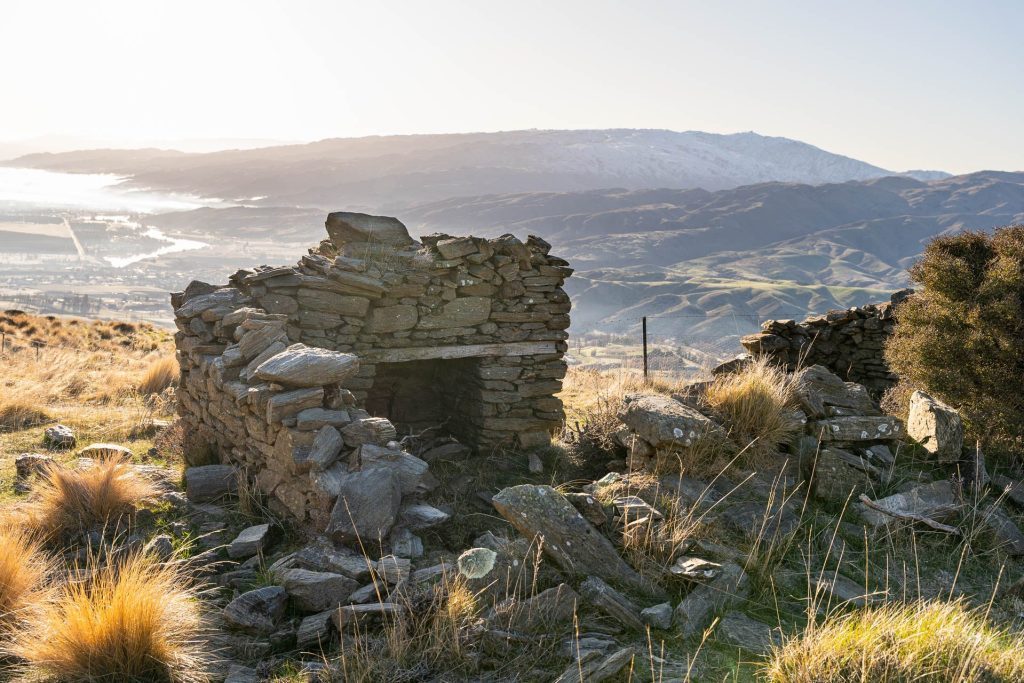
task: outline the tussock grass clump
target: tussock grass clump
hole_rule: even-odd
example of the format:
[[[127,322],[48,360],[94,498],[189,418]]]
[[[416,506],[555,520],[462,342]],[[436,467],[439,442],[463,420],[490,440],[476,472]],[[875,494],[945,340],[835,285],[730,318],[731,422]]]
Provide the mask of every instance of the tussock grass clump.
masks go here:
[[[178,362],[173,355],[164,355],[153,360],[143,371],[136,387],[138,392],[144,396],[160,394],[177,381],[179,370]]]
[[[96,528],[115,527],[142,506],[153,501],[160,491],[153,482],[141,475],[123,458],[112,456],[101,459],[88,468],[70,468],[58,465],[50,465],[40,478],[33,497],[25,508],[28,525],[42,538],[55,541],[66,540],[81,532]]]
[[[207,680],[202,671],[201,643],[195,639],[204,626],[195,593],[176,564],[164,564],[146,554],[135,553],[118,562],[90,568],[87,579],[73,579],[62,585],[37,618],[17,635],[7,650],[24,662],[24,666],[31,675],[59,681],[124,683],[145,681],[175,683],[196,683]]]
[[[29,391],[24,388],[16,388],[8,390],[0,387],[0,427],[0,431],[15,431],[50,421],[52,417],[51,413],[41,401],[36,393]]]
[[[803,427],[791,415],[796,402],[795,391],[796,375],[790,374],[764,357],[752,362],[738,372],[717,376],[706,389],[705,400],[710,408],[721,417],[730,431],[730,436],[738,443],[748,447],[747,452],[753,456],[764,455],[775,451],[778,445],[787,440]]]
[[[961,601],[886,605],[831,618],[790,639],[773,651],[765,667],[765,678],[770,683],[945,683],[952,681],[964,683],[1006,683],[1024,680],[1024,638],[990,626],[981,613],[966,608]]]
[[[0,527],[0,610],[0,642],[6,642],[20,623],[31,622],[34,611],[44,602],[46,594],[45,582],[50,571],[50,561],[35,540],[24,530],[4,525]]]

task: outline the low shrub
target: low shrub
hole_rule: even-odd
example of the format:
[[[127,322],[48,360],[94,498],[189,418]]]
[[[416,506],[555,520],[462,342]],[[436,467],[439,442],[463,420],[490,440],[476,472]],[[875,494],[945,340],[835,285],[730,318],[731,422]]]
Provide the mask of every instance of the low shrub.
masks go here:
[[[37,618],[15,637],[8,651],[21,660],[30,675],[70,682],[133,683],[143,681],[174,683],[188,683],[205,681],[201,644],[197,637],[204,625],[195,592],[176,564],[165,564],[146,554],[134,553],[119,561],[100,566],[93,564],[85,574],[88,578],[70,580],[61,586]]]
[[[1013,451],[1024,433],[1024,396],[1018,387],[1024,360],[1024,225],[996,229],[993,233],[969,232],[937,237],[928,244],[921,259],[910,270],[911,280],[922,289],[897,306],[895,332],[886,345],[885,356],[892,370],[912,386],[921,388],[960,410],[974,436],[997,450]]]
[[[34,494],[25,508],[28,526],[42,538],[54,541],[67,540],[84,531],[117,526],[142,506],[153,501],[159,493],[157,486],[150,480],[138,473],[125,459],[118,457],[106,457],[86,468],[70,468],[59,465],[51,465],[46,469],[36,485]]]
[[[810,626],[805,632],[790,638],[772,652],[765,666],[765,678],[770,683],[945,683],[952,681],[963,683],[1007,683],[1024,680],[1024,638],[990,626],[981,613],[966,608],[962,602],[923,602],[910,604],[892,604],[828,618],[824,623]]]

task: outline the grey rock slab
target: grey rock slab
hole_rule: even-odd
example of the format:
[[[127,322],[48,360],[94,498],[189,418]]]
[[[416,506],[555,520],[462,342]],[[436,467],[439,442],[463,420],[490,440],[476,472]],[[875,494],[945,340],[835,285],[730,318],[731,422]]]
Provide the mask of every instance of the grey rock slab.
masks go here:
[[[597,576],[610,583],[636,589],[649,594],[661,594],[660,590],[643,578],[621,558],[610,541],[582,516],[563,496],[550,486],[520,485],[501,490],[492,500],[497,511],[521,533],[529,539],[539,535],[544,538],[543,551],[569,576]]]
[[[556,679],[554,683],[599,683],[617,675],[633,660],[635,653],[632,648],[626,647],[605,656],[593,651],[586,659],[572,664]]]
[[[373,543],[386,538],[398,515],[402,497],[401,485],[395,473],[390,468],[374,468],[344,475],[340,484],[338,498],[334,506],[326,531],[336,542],[347,542],[361,539],[365,543]]]
[[[910,516],[923,518],[940,522],[949,520],[956,516],[962,506],[954,490],[953,484],[947,480],[917,486],[906,492],[896,494],[874,501],[872,508],[859,503],[860,515],[870,526],[879,527]]]
[[[360,470],[368,470],[376,468],[385,468],[394,472],[398,480],[403,494],[408,495],[417,491],[424,475],[429,467],[428,463],[406,452],[378,446],[373,444],[364,444],[358,448],[356,456]]]
[[[322,387],[311,387],[277,393],[271,396],[266,405],[266,421],[272,424],[310,408],[320,407],[324,399],[324,391]]]
[[[256,377],[265,381],[278,383],[288,386],[309,387],[340,383],[357,372],[359,367],[358,357],[354,355],[307,346],[303,344],[294,344],[266,361],[257,368],[255,373]]]
[[[175,310],[176,317],[185,319],[200,315],[208,310],[214,310],[223,311],[221,317],[234,311],[247,302],[247,298],[238,290],[232,287],[227,287],[208,293],[195,296],[189,299]]]
[[[609,616],[622,626],[637,631],[643,631],[644,624],[640,617],[640,608],[624,595],[610,586],[598,577],[590,576],[580,585],[580,593],[586,601]]]
[[[310,545],[301,549],[292,555],[290,565],[318,571],[340,573],[357,580],[365,580],[370,576],[375,565],[362,554],[344,547],[338,548],[331,548],[318,545]]]
[[[296,635],[296,646],[301,649],[308,648],[324,649],[331,637],[332,627],[331,617],[334,610],[328,610],[304,617],[300,623]]]
[[[335,608],[346,603],[349,597],[359,586],[357,581],[341,574],[293,568],[283,571],[280,577],[284,587],[293,603],[302,612],[319,612]]]
[[[259,683],[259,677],[255,669],[238,664],[232,664],[229,669],[227,675],[224,679],[224,683]]]
[[[669,569],[669,573],[676,576],[693,581],[708,581],[714,579],[719,573],[721,569],[721,564],[709,561],[701,558],[688,556],[680,556]]]
[[[619,419],[654,448],[684,448],[691,445],[697,440],[713,432],[721,432],[721,428],[708,418],[694,409],[666,396],[656,394],[644,395],[633,394],[626,396],[622,409],[618,413]]]
[[[400,515],[400,519],[403,525],[412,530],[421,530],[436,526],[449,520],[451,515],[427,504],[420,503],[406,506],[402,508]]]
[[[313,470],[324,470],[334,463],[338,458],[344,445],[343,437],[334,426],[326,425],[318,431],[308,454],[308,458]]]
[[[814,365],[803,370],[799,375],[794,389],[801,408],[809,417],[818,418],[830,416],[829,406],[845,409],[851,414],[868,415],[880,415],[881,411],[871,398],[865,386],[845,381],[821,365]]]
[[[982,512],[982,521],[992,535],[994,545],[1011,556],[1018,557],[1024,555],[1024,535],[1007,513],[995,505],[991,505]]]
[[[699,636],[711,622],[716,613],[721,610],[741,603],[749,596],[750,588],[749,578],[739,565],[729,563],[724,565],[721,574],[709,583],[699,585],[687,594],[676,607],[674,620],[677,629],[683,637]]]
[[[296,428],[302,431],[315,431],[327,426],[331,426],[337,429],[345,426],[352,421],[347,410],[329,410],[322,408],[316,407],[314,408],[309,408],[300,412],[296,416]]]
[[[539,631],[544,631],[558,625],[571,623],[581,597],[568,584],[564,584],[545,590],[525,600],[511,598],[498,607],[490,620],[492,625],[500,628],[529,633]]]
[[[253,329],[247,330],[238,338],[238,349],[244,361],[249,361],[259,356],[267,349],[277,343],[287,344],[288,338],[284,330],[284,324],[275,322]]]
[[[780,645],[782,636],[778,628],[754,619],[739,611],[731,611],[722,616],[716,630],[717,639],[730,645],[758,654],[765,654],[774,645]]]
[[[881,441],[890,441],[899,438],[903,430],[902,425],[898,419],[892,416],[880,415],[878,416],[844,416],[828,418],[809,423],[807,432],[825,442],[832,442],[855,443]]]
[[[424,552],[423,540],[406,528],[393,528],[389,540],[392,553],[399,558],[417,558],[423,556]]]
[[[243,593],[228,604],[223,611],[223,617],[228,624],[240,629],[257,633],[268,634],[274,631],[277,623],[284,614],[287,600],[287,593],[282,586],[268,586]]]
[[[416,306],[405,304],[394,305],[394,306],[379,307],[370,310],[364,331],[369,333],[384,334],[411,329],[416,326],[418,319],[418,311]]]
[[[671,604],[666,602],[643,609],[640,613],[640,618],[643,623],[657,629],[665,630],[671,627],[673,619],[673,610]]]
[[[237,472],[231,465],[206,465],[187,468],[185,472],[185,489],[188,499],[194,503],[201,503],[214,501],[237,492],[238,481]]]
[[[371,444],[379,446],[384,446],[388,443],[397,439],[397,432],[393,424],[386,418],[373,417],[357,418],[340,430],[346,445],[352,447],[357,447],[363,444]]]
[[[243,529],[229,545],[227,549],[228,556],[233,559],[246,559],[265,552],[269,548],[272,534],[272,527],[268,522]]]
[[[365,604],[344,606],[332,612],[331,619],[337,630],[341,631],[348,627],[354,627],[359,624],[397,618],[404,615],[405,609],[402,604],[386,602],[372,602]]]
[[[921,391],[915,391],[911,396],[907,427],[907,434],[919,443],[941,463],[951,463],[960,459],[963,445],[964,429],[959,413],[953,408]]]
[[[396,218],[385,216],[377,216],[353,212],[333,212],[328,215],[325,225],[331,241],[339,247],[347,243],[366,243],[404,247],[415,244],[406,227]]]
[[[488,321],[491,311],[491,297],[460,297],[443,305],[439,310],[429,315],[421,317],[416,325],[417,329],[428,330],[450,328],[461,328],[472,327]]]

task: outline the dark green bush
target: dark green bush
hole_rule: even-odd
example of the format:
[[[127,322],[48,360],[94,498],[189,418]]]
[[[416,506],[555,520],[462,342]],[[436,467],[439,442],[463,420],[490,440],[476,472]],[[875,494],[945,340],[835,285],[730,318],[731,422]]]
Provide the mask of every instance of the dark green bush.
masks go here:
[[[912,385],[923,388],[960,410],[973,436],[991,448],[1006,451],[1020,447],[1024,433],[1024,224],[996,229],[993,233],[969,232],[937,237],[927,245],[923,256],[910,270],[912,281],[922,289],[898,306],[896,329],[885,350],[891,369]]]

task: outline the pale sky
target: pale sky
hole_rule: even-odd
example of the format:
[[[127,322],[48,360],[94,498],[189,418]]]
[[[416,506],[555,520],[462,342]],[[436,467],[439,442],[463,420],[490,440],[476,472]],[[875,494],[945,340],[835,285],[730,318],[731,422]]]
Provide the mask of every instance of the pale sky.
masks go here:
[[[1024,170],[1024,2],[985,0],[730,1],[580,0],[404,0],[242,0],[1,0],[0,23],[0,142],[49,134],[108,139],[130,146],[155,140],[230,138],[301,140],[381,134],[486,131],[531,128],[661,128],[729,133],[749,130],[797,139],[891,169],[932,168],[959,173],[982,169]]]

